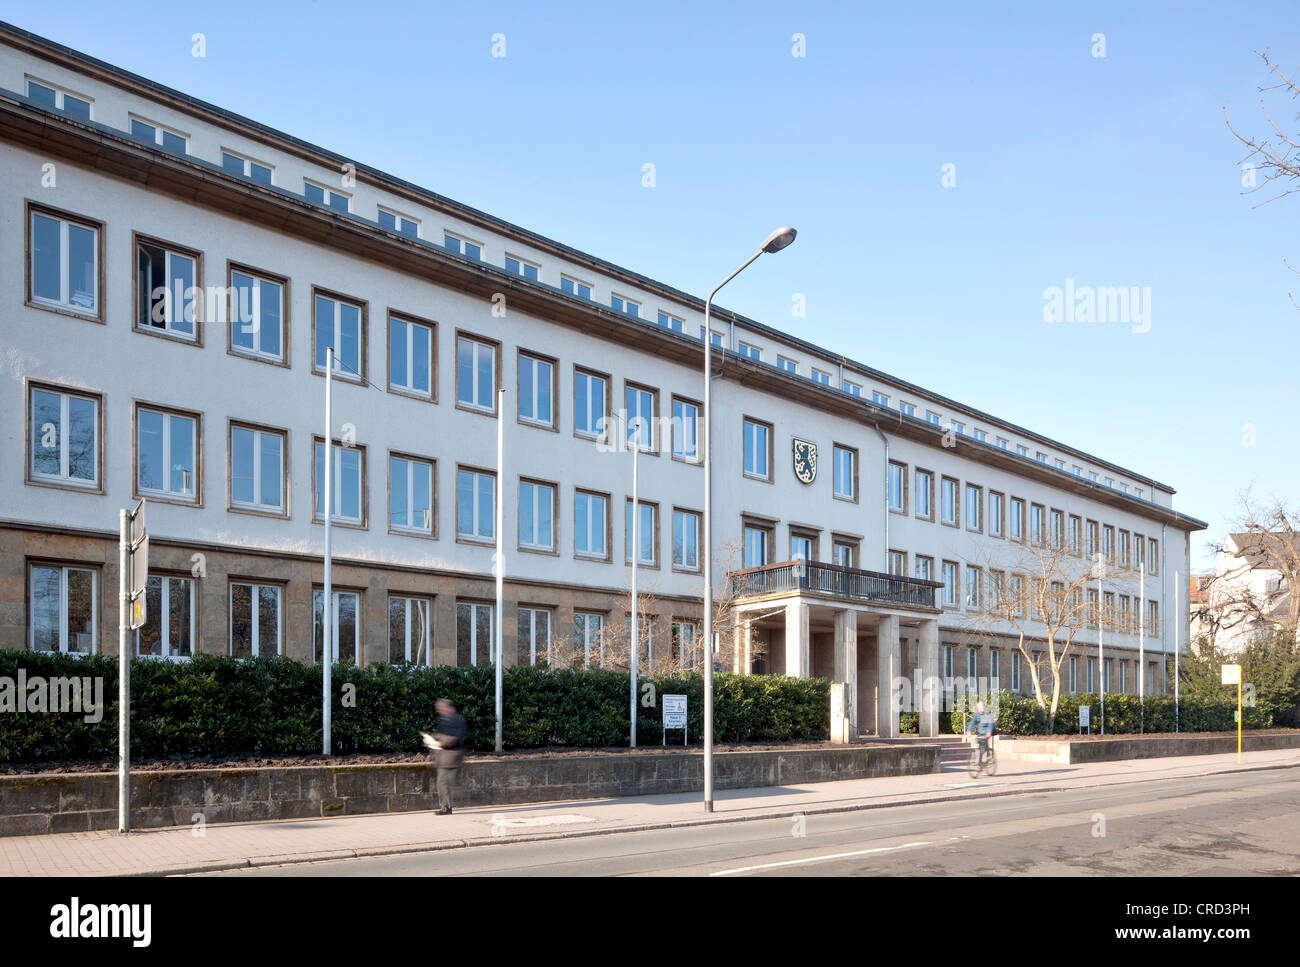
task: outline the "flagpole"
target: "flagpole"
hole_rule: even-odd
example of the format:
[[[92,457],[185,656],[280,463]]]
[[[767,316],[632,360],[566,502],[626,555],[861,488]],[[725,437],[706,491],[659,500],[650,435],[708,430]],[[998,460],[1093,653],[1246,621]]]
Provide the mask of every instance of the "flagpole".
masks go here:
[[[496,513],[496,565],[495,569],[496,597],[496,619],[494,623],[495,705],[496,724],[495,729],[495,751],[503,752],[503,677],[502,673],[503,655],[502,641],[503,613],[504,546],[503,525],[504,484],[503,465],[504,415],[505,390],[503,386],[498,391],[497,488]]]
[[[332,509],[332,419],[331,404],[332,372],[334,365],[333,347],[328,347],[327,352],[327,370],[325,376],[324,500],[324,584],[322,608],[322,632],[323,648],[321,657],[323,669],[322,712],[323,729],[322,733],[323,755],[329,756],[331,752],[331,708],[333,639],[332,632],[333,616],[332,585],[332,533],[331,529]]]
[[[636,748],[637,730],[637,717],[636,698],[638,667],[639,633],[637,586],[639,547],[638,460],[639,440],[635,436],[632,443],[633,461],[632,510],[631,586],[631,643],[630,706],[630,748]]]

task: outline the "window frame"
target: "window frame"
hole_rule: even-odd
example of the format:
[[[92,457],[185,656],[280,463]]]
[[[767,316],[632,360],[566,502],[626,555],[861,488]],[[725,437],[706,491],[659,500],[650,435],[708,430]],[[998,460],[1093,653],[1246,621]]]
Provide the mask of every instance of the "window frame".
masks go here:
[[[671,570],[679,573],[702,574],[701,558],[702,538],[702,513],[694,510],[675,506],[671,509],[673,514],[672,555]],[[684,562],[680,564],[676,561],[677,535],[677,522],[679,515],[685,520],[689,518],[695,520],[695,567]]]
[[[148,609],[147,623],[158,622],[160,627],[160,646],[167,648],[167,652],[160,654],[145,654],[140,651],[139,634],[132,635],[130,645],[131,657],[149,660],[174,661],[187,661],[200,651],[200,599],[198,578],[188,573],[181,574],[165,570],[155,572],[151,568],[146,578],[146,596],[148,582],[156,579],[160,580],[158,609]],[[170,598],[169,589],[171,581],[180,581],[189,586],[189,606],[190,616],[189,627],[190,648],[188,653],[175,653],[170,638],[170,620],[164,620],[164,616],[170,617]]]
[[[774,481],[773,454],[774,440],[774,429],[773,424],[747,415],[742,415],[742,478],[772,484]],[[766,466],[766,476],[748,471],[745,466],[745,455],[749,441],[749,433],[748,428],[751,424],[764,428],[766,432],[766,443],[764,459]]]
[[[145,496],[152,502],[199,508],[204,506],[203,482],[204,474],[204,429],[202,412],[189,410],[136,398],[132,400],[131,421],[131,456],[132,494],[137,500]],[[165,426],[170,427],[171,417],[194,419],[194,499],[172,496],[170,491],[141,490],[139,479],[139,422],[141,409],[161,413],[166,417]],[[165,447],[170,450],[170,433],[165,431]],[[164,460],[169,465],[171,460]]]
[[[104,463],[105,457],[104,434],[104,394],[24,377],[23,384],[25,411],[24,483],[28,485],[102,495],[106,494]],[[33,398],[36,391],[60,396],[65,401],[72,397],[94,401],[96,407],[95,430],[96,437],[95,456],[95,479],[91,482],[79,483],[72,477],[39,475],[34,471]],[[60,445],[60,469],[64,463],[62,451],[68,435],[63,429]],[[60,404],[60,421],[67,406],[66,402]]]
[[[432,596],[403,591],[397,591],[389,589],[385,608],[388,642],[385,659],[392,666],[392,605],[396,602],[402,602],[403,622],[403,653],[405,657],[403,663],[419,667],[434,667],[434,643],[432,631],[434,602]],[[412,605],[423,604],[425,612],[424,640],[422,644],[426,655],[426,661],[422,663],[418,661],[419,644],[413,640],[412,615],[416,610]],[[411,657],[412,645],[417,645],[416,657]]]
[[[138,122],[143,125],[153,128],[155,135],[152,142],[155,147],[171,150],[166,148],[164,134],[169,134],[183,140],[185,147],[182,153],[189,156],[192,137],[179,129],[147,118],[131,111],[128,115],[126,130],[129,136],[138,141],[142,139],[131,130],[133,122]]]
[[[389,307],[386,311],[385,340],[386,358],[385,362],[386,392],[433,404],[438,404],[438,322]],[[395,320],[407,327],[408,359],[408,373],[412,372],[410,346],[413,341],[409,326],[419,326],[429,330],[429,391],[426,393],[392,383],[392,324]]]
[[[227,295],[225,307],[226,349],[228,355],[291,369],[290,340],[292,331],[291,308],[291,282],[289,278],[228,259],[226,263],[226,275]],[[235,273],[251,276],[254,280],[276,284],[281,287],[280,334],[281,352],[278,357],[259,350],[251,350],[235,345],[233,339],[235,320],[235,289],[232,278]],[[257,325],[261,330],[261,318]]]
[[[334,189],[312,178],[304,177],[302,196],[308,203],[315,205],[319,204],[323,209],[337,213],[353,214],[351,206],[353,199],[353,195]],[[309,185],[322,191],[324,198],[319,203],[308,197],[307,189]],[[344,199],[346,203],[345,207],[341,209],[333,205],[330,200],[333,196]]]
[[[42,654],[96,655],[100,653],[100,633],[102,598],[102,565],[59,559],[32,557],[25,560],[24,579],[25,583],[24,608],[26,631],[24,638],[27,651]],[[34,586],[32,574],[34,568],[59,569],[59,604],[58,627],[59,647],[51,651],[34,648],[36,627],[33,596]],[[71,633],[68,618],[68,574],[70,570],[85,571],[91,575],[91,637],[90,648],[88,652],[73,651],[68,648]]]
[[[495,419],[499,416],[499,400],[502,378],[503,351],[501,342],[459,328],[455,331],[453,364],[455,371],[454,383],[455,401],[455,409]],[[459,359],[462,339],[478,346],[491,348],[493,363],[493,385],[491,393],[491,407],[483,407],[475,403],[466,403],[461,399],[460,372]],[[474,370],[477,378],[478,351],[476,348]]]
[[[234,590],[237,586],[251,588],[250,601],[250,657],[262,657],[266,655],[261,649],[258,615],[260,611],[260,588],[273,588],[277,594],[277,605],[276,628],[277,637],[275,655],[283,655],[286,642],[285,627],[285,610],[286,589],[284,584],[257,578],[242,578],[230,576],[227,581],[227,643],[226,656],[244,660],[234,654],[233,645],[234,622],[233,609]]]
[[[910,495],[908,486],[910,477],[908,464],[891,459],[888,463],[888,483],[886,497],[888,509],[890,513],[906,517],[909,513]],[[894,500],[894,482],[896,470],[899,483],[899,502],[896,507]]]
[[[106,282],[105,277],[105,245],[106,223],[47,205],[27,198],[24,209],[25,227],[25,306],[107,326],[105,303]],[[95,310],[90,312],[72,307],[70,303],[53,302],[36,297],[34,283],[35,258],[34,237],[34,219],[36,215],[95,232]],[[66,228],[60,228],[60,292],[68,283],[68,252]]]
[[[854,504],[859,503],[859,453],[857,448],[843,444],[832,442],[832,495],[834,499]],[[840,453],[848,454],[851,471],[850,478],[850,493],[846,495],[840,492],[838,485],[840,478]]]
[[[944,526],[960,529],[962,518],[962,488],[960,479],[941,474],[939,488],[939,522]],[[945,484],[952,484],[954,518],[950,521],[944,518],[943,504]]]
[[[219,165],[224,171],[234,174],[232,170],[225,165],[225,156],[229,155],[243,163],[242,177],[255,183],[271,186],[275,186],[275,174],[276,166],[265,162],[259,161],[239,151],[221,147],[219,151],[220,159]],[[270,177],[268,182],[263,182],[252,175],[252,165],[267,169]]]
[[[933,471],[919,467],[914,467],[913,472],[914,497],[922,492],[917,478],[924,474],[929,484],[925,489],[927,496],[926,503],[928,507],[928,513],[921,513],[920,508],[920,499],[913,499],[915,518],[935,523],[936,517],[935,505],[936,493],[935,481],[937,477]]]
[[[203,281],[204,275],[203,252],[157,237],[134,231],[132,235],[132,288],[133,298],[132,331],[173,340],[177,342],[202,348],[204,344],[204,334],[206,291]],[[170,266],[173,255],[192,260],[194,264],[194,306],[193,335],[174,330],[174,320],[168,318],[162,328],[149,325],[141,325],[140,284],[140,249],[145,245],[163,250],[165,265]],[[152,318],[152,294],[150,300],[150,315]]]
[[[560,541],[559,526],[559,508],[560,486],[558,482],[525,476],[517,477],[516,512],[516,537],[517,549],[521,552],[555,556],[559,556]],[[550,488],[550,546],[524,543],[522,531],[523,513],[522,514],[524,486]]]
[[[573,420],[573,436],[579,439],[601,442],[606,440],[610,430],[612,402],[612,375],[574,363],[572,374],[573,388],[572,398],[574,415]],[[580,430],[577,422],[579,410],[577,403],[578,376],[587,379],[601,379],[604,384],[604,395],[603,412],[600,418],[604,425],[601,429],[592,431]],[[590,416],[590,407],[588,406],[587,416]]]
[[[702,467],[703,463],[700,442],[703,409],[702,404],[692,399],[673,394],[670,400],[670,429],[671,433],[670,450],[672,460],[688,465]],[[694,441],[694,457],[678,454],[679,422],[676,415],[676,411],[679,405],[693,408],[695,412],[693,419],[695,430],[693,437]],[[684,417],[681,423],[685,422]]]
[[[403,238],[417,240],[423,240],[422,229],[423,225],[422,220],[399,211],[393,207],[377,203],[375,220],[381,231],[390,232]],[[395,226],[391,229],[383,225],[380,219],[380,213],[386,214],[394,218]],[[400,226],[403,221],[411,223],[415,226],[415,235],[410,235],[402,231]]]
[[[455,543],[477,546],[495,546],[497,523],[497,503],[501,500],[500,485],[495,470],[460,463],[456,465]],[[493,533],[488,537],[479,536],[476,532],[468,537],[460,532],[460,473],[470,473],[479,476],[485,476],[493,480],[492,509]],[[475,500],[477,503],[478,489],[477,480],[474,489]],[[472,518],[477,522],[479,516],[476,512]],[[502,526],[505,524],[503,514]]]
[[[647,500],[638,495],[637,508],[650,508],[653,527],[653,558],[650,562],[637,556],[637,568],[659,570],[661,563],[661,519],[659,502]],[[625,565],[631,567],[632,561],[629,546],[632,536],[631,520],[629,516],[629,510],[633,505],[631,496],[625,496],[624,531]],[[638,536],[644,541],[643,529],[638,527]],[[632,514],[637,512],[634,508]]]
[[[632,432],[631,423],[633,418],[627,408],[628,396],[629,391],[638,394],[638,401],[641,394],[650,394],[652,414],[649,418],[650,427],[649,432],[650,441],[648,445],[639,447],[639,452],[643,455],[658,456],[661,448],[659,417],[660,392],[658,388],[630,380],[624,379],[624,412],[627,423],[623,429],[623,442],[629,452],[633,448],[629,438]],[[642,435],[638,427],[638,441]],[[634,419],[645,419],[639,415]]]
[[[984,533],[984,515],[986,511],[984,504],[985,498],[985,489],[980,485],[965,481],[964,488],[965,507],[963,508],[965,519],[965,528],[968,532],[982,534]],[[979,517],[973,524],[970,519],[972,496],[974,497],[974,506]]]
[[[516,359],[516,422],[521,425],[559,433],[559,361],[554,357],[517,346]],[[522,371],[525,360],[546,365],[550,370],[550,420],[545,421],[532,417],[525,417],[521,410],[523,397],[522,386]]]
[[[95,121],[95,98],[82,94],[56,83],[45,81],[29,74],[24,74],[24,82],[23,95],[27,98],[41,104],[30,92],[30,85],[33,84],[51,90],[55,96],[55,104],[52,109],[77,116],[66,108],[66,98],[70,97],[88,104],[88,120]]]
[[[610,511],[612,500],[612,494],[575,486],[573,508],[574,517],[573,540],[573,555],[576,559],[609,563],[612,559],[612,524]],[[577,508],[579,496],[600,498],[604,503],[604,526],[602,538],[605,552],[599,554],[579,549],[576,542],[579,531],[577,524]],[[588,512],[588,526],[590,523],[590,512]],[[590,535],[591,530],[589,525],[586,529]]]
[[[289,433],[287,429],[231,417],[227,417],[226,442],[226,474],[227,512],[281,519],[290,519],[291,469]],[[266,509],[263,505],[248,505],[236,503],[233,492],[233,474],[234,466],[233,435],[236,428],[259,434],[270,434],[279,436],[281,441],[281,471],[280,475],[281,489],[281,508],[277,510]],[[260,466],[255,466],[255,477],[260,477]],[[260,457],[260,448],[255,444],[255,455]]]
[[[344,595],[350,595],[356,598],[354,656],[352,660],[356,668],[363,668],[365,641],[365,619],[364,615],[365,595],[362,589],[350,587],[332,587],[331,592],[335,600],[329,603],[325,601],[324,588],[313,583],[309,618],[312,630],[310,650],[311,665],[319,665],[323,656],[316,655],[319,644],[316,639],[315,618],[315,605],[316,595],[320,594],[322,601],[322,624],[328,611],[331,627],[330,646],[335,655],[340,653],[336,616]],[[337,659],[331,654],[332,664],[343,659]],[[387,623],[387,614],[385,610],[385,623]]]
[[[435,457],[424,456],[390,448],[387,452],[387,495],[386,499],[388,528],[387,532],[394,535],[432,540],[438,540],[438,522],[439,518],[437,473],[438,469],[438,461]],[[430,489],[429,502],[430,524],[428,529],[411,526],[394,525],[392,521],[393,477],[393,459],[402,460],[409,464],[418,463],[427,465],[429,469],[429,483]],[[408,479],[408,504],[412,502]]]
[[[346,367],[338,356],[336,344],[334,379],[363,386],[368,382],[369,364],[369,350],[368,301],[331,290],[313,284],[310,288],[310,320],[312,373],[323,378],[326,373],[325,366],[317,362],[315,357],[317,337],[316,302],[319,297],[335,303],[334,321],[337,344],[341,321],[338,304],[346,304],[359,310],[359,321],[358,346],[359,360],[358,375]]]
[[[335,438],[331,443],[343,450],[354,450],[360,453],[359,484],[360,489],[359,502],[361,514],[360,522],[354,521],[331,513],[331,526],[362,530],[368,530],[369,461],[366,445],[358,443],[350,446],[343,442],[342,438]],[[311,524],[324,526],[325,512],[317,513],[316,508],[318,492],[316,488],[315,453],[317,444],[324,445],[324,437],[314,433],[311,438],[310,476],[311,480]],[[341,472],[341,461],[332,459],[330,465],[335,472]],[[331,492],[331,496],[341,500],[340,491],[335,487]],[[319,496],[323,506],[324,495],[322,491]]]

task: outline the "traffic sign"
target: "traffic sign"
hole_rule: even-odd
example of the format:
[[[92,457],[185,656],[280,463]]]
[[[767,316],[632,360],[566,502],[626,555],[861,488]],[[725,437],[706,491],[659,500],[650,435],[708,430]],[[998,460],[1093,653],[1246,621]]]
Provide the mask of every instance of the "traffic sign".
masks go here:
[[[129,513],[129,534],[128,563],[130,606],[130,629],[137,630],[147,622],[146,592],[147,588],[149,544],[145,520],[145,500],[142,498],[136,508]]]
[[[1224,664],[1221,670],[1222,680],[1222,684],[1241,684],[1241,666],[1238,664]]]

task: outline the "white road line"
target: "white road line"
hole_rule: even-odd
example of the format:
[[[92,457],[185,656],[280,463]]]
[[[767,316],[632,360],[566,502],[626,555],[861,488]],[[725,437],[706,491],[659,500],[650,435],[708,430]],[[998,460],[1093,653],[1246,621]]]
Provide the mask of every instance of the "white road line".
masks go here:
[[[842,858],[887,852],[913,847],[930,845],[930,842],[914,842],[896,846],[875,848],[794,860],[750,866],[714,872],[710,876],[721,876],[737,873],[831,860]]]

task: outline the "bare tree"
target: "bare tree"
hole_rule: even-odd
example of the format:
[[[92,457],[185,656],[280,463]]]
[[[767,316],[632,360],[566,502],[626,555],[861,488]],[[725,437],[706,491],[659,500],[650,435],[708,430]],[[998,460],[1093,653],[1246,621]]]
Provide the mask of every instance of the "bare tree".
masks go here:
[[[1207,581],[1207,599],[1196,614],[1212,646],[1220,633],[1236,634],[1253,629],[1265,634],[1280,633],[1293,643],[1293,651],[1300,652],[1300,595],[1291,592],[1300,586],[1300,514],[1276,497],[1265,503],[1256,502],[1247,491],[1240,496],[1240,510],[1234,522],[1235,529],[1230,538],[1236,553],[1233,557],[1221,556],[1219,565]],[[1227,546],[1226,542],[1215,547],[1221,554]]]
[[[1256,52],[1271,73],[1273,82],[1258,88],[1261,95],[1260,110],[1264,117],[1268,131],[1263,137],[1242,135],[1231,125],[1224,107],[1225,122],[1231,132],[1249,151],[1239,162],[1248,173],[1243,179],[1246,194],[1253,194],[1266,188],[1271,192],[1276,192],[1254,207],[1263,205],[1300,190],[1300,142],[1295,135],[1289,135],[1277,122],[1265,102],[1264,95],[1272,93],[1294,102],[1300,95],[1300,87],[1290,73],[1284,72],[1266,50]],[[1300,309],[1293,294],[1288,293],[1294,307]],[[1293,273],[1298,271],[1284,259],[1284,263]],[[1254,178],[1255,171],[1261,172],[1261,179]]]
[[[990,578],[976,627],[989,638],[1014,640],[1016,649],[1032,671],[1033,697],[1053,721],[1059,706],[1063,669],[1079,632],[1102,623],[1113,625],[1119,616],[1107,602],[1107,575],[1114,567],[1101,565],[1102,587],[1098,587],[1098,563],[1085,557],[1059,536],[1018,544],[1009,566],[1003,556],[995,567],[986,568]],[[1044,689],[1042,670],[1050,673],[1050,695]]]

